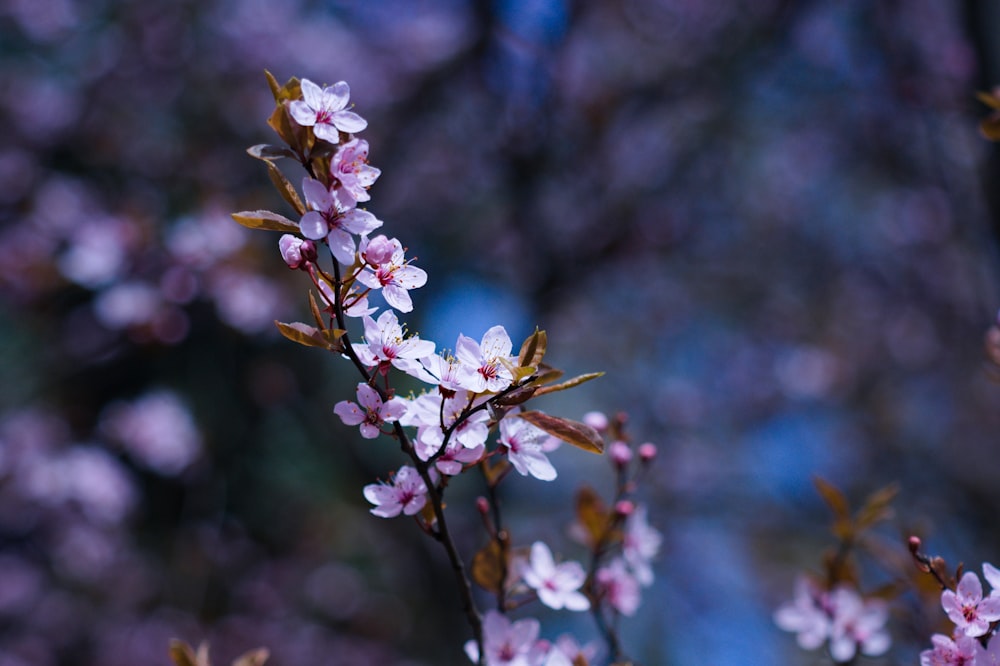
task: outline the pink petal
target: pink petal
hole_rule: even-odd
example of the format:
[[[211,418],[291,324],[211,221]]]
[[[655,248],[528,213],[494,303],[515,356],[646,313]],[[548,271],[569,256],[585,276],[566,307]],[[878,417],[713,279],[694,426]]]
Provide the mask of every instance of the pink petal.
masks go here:
[[[334,410],[335,414],[340,417],[342,421],[345,425],[354,426],[360,424],[366,419],[366,415],[364,411],[360,409],[356,403],[348,401],[340,401],[335,405]]]
[[[345,111],[339,111],[333,114],[333,123],[342,131],[349,133],[355,133],[364,130],[367,126],[367,121],[362,118],[358,115],[352,112],[344,110]]]
[[[303,236],[311,240],[319,240],[324,238],[328,234],[329,228],[326,221],[320,213],[313,211],[309,211],[303,216],[300,222],[300,230]]]
[[[382,401],[376,389],[366,383],[358,383],[357,390],[357,396],[359,404],[367,409],[373,411],[378,411],[382,405]]]
[[[323,106],[324,97],[323,92],[318,85],[307,79],[303,78],[300,82],[301,90],[305,104],[315,111],[320,110]]]

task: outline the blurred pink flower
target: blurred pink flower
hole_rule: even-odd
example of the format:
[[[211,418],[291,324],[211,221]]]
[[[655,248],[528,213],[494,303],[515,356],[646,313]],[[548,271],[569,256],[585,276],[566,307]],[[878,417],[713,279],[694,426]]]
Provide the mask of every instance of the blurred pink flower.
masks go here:
[[[558,610],[564,608],[574,611],[582,611],[590,608],[590,602],[579,590],[588,576],[579,562],[571,561],[556,564],[551,551],[545,543],[538,541],[531,546],[530,559],[519,566],[519,573],[525,584],[536,591],[541,602],[550,608]]]

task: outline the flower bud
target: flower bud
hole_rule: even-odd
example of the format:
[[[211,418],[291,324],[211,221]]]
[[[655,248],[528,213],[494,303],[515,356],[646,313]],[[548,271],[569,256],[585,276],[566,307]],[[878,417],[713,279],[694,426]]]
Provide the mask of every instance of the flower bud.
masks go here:
[[[396,243],[390,240],[384,235],[380,234],[369,240],[369,241],[363,252],[364,261],[368,264],[374,267],[384,264],[389,263],[396,248]]]
[[[625,467],[632,458],[632,452],[630,447],[624,441],[613,441],[609,448],[609,453],[612,460],[617,467]]]
[[[284,234],[279,240],[279,249],[284,260],[290,269],[299,269],[304,267],[307,263],[314,262],[317,258],[317,253],[315,245],[312,241],[302,239],[289,234]]]
[[[483,515],[487,515],[490,509],[488,500],[485,497],[481,496],[476,499],[476,506],[479,513]]]
[[[653,460],[657,454],[657,446],[648,442],[641,444],[638,448],[638,453],[642,462],[647,463]]]
[[[620,500],[615,505],[614,509],[617,514],[624,517],[630,516],[635,511],[635,506],[633,502],[629,500]]]
[[[584,414],[582,418],[582,422],[600,432],[604,431],[608,428],[609,422],[607,417],[604,413],[597,411],[591,411]]]

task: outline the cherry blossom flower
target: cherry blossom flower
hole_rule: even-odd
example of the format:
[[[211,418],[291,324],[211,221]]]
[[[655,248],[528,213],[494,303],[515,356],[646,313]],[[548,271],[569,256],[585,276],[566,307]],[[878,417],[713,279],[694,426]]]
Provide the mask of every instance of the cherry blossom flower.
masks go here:
[[[369,147],[367,141],[360,139],[352,139],[341,147],[333,158],[330,167],[331,176],[339,185],[336,191],[338,198],[348,207],[353,207],[356,203],[371,200],[367,190],[375,181],[381,173],[379,169],[369,166],[367,160]]]
[[[983,599],[981,582],[974,572],[968,571],[962,577],[955,591],[943,590],[941,600],[942,606],[948,616],[956,626],[956,630],[970,637],[978,637],[987,633],[991,622],[1000,620],[1000,596],[993,596]]]
[[[462,390],[447,398],[439,393],[426,393],[410,401],[406,416],[400,421],[403,425],[417,427],[418,431],[414,443],[416,453],[423,460],[428,460],[439,451],[444,443],[445,433],[460,417],[470,403],[468,392]],[[485,453],[485,443],[488,436],[487,422],[489,418],[485,412],[479,411],[468,416],[452,433],[445,449],[435,461],[436,468],[444,474],[453,475],[460,473],[466,464],[478,462]]]
[[[985,578],[992,588],[990,594],[991,597],[1000,596],[1000,569],[998,569],[989,563],[983,563],[983,573]]]
[[[376,516],[388,518],[397,516],[401,513],[408,515],[413,515],[417,513],[425,506],[427,499],[427,487],[415,468],[408,466],[402,466],[394,476],[391,483],[379,483],[366,485],[363,490],[364,497],[371,503],[377,506],[370,511]]]
[[[503,362],[510,360],[512,345],[510,338],[502,325],[490,328],[484,335],[480,344],[463,335],[459,336],[455,353],[461,365],[459,372],[459,383],[465,388],[476,393],[485,392],[498,392],[507,388],[513,380],[512,373]]]
[[[411,265],[404,259],[405,251],[398,239],[390,239],[393,250],[389,260],[374,267],[369,266],[357,276],[359,282],[372,289],[381,289],[383,297],[390,306],[402,312],[411,312],[413,307],[408,291],[423,286],[427,280],[427,275],[424,270]],[[367,248],[363,243],[362,252],[367,262],[371,260],[371,255],[364,254]],[[368,243],[381,242],[381,238],[377,237]]]
[[[623,556],[639,583],[644,586],[650,585],[653,581],[651,562],[659,551],[662,539],[661,534],[654,528],[649,525],[647,519],[647,506],[638,504],[624,524]]]
[[[580,663],[591,664],[597,658],[599,651],[599,645],[595,642],[590,642],[582,647],[571,634],[562,634],[551,647],[543,666],[574,666]]]
[[[350,133],[360,132],[367,127],[367,122],[355,113],[346,110],[349,100],[350,93],[348,84],[344,81],[322,88],[307,79],[302,79],[300,83],[303,99],[291,102],[288,107],[290,115],[300,126],[313,126],[316,137],[334,144],[339,142],[339,131]]]
[[[598,569],[595,576],[599,595],[608,601],[613,608],[620,613],[627,616],[633,616],[640,605],[641,597],[639,583],[629,571],[623,559],[619,557],[613,559],[604,567]]]
[[[365,343],[354,343],[352,347],[362,363],[369,367],[380,366],[387,369],[387,365],[392,365],[405,372],[413,372],[415,367],[419,367],[418,359],[434,353],[435,342],[421,340],[416,335],[406,338],[395,314],[388,310],[380,315],[377,321],[366,315],[363,318]]]
[[[587,610],[590,606],[589,600],[579,591],[587,576],[582,566],[577,562],[571,561],[555,564],[551,550],[545,543],[538,541],[531,546],[530,559],[521,565],[519,573],[524,583],[537,592],[539,600],[545,605],[556,610],[564,608],[575,611]]]
[[[545,648],[537,641],[540,628],[538,620],[528,618],[512,622],[505,616],[494,610],[490,610],[485,614],[483,622],[483,650],[487,666],[541,666],[545,657]],[[465,643],[465,651],[470,660],[477,664],[480,656],[478,647],[473,639]]]
[[[550,481],[556,478],[557,472],[542,450],[543,445],[549,440],[548,434],[524,420],[515,415],[511,415],[501,420],[499,424],[500,435],[499,442],[507,448],[508,458],[518,472],[523,476],[529,475],[544,481]]]
[[[932,650],[925,650],[920,653],[920,666],[973,666],[979,663],[977,656],[983,652],[982,648],[974,638],[963,635],[958,636],[956,640],[941,634],[934,634],[931,639],[933,646]],[[982,666],[985,666],[991,662],[986,661]]]
[[[334,408],[334,412],[338,415],[345,424],[351,426],[360,424],[360,430],[362,437],[369,439],[376,438],[380,433],[382,424],[395,422],[406,413],[406,402],[399,399],[393,399],[383,402],[376,389],[363,382],[358,384],[356,393],[359,404],[345,400],[337,403]]]
[[[851,662],[858,651],[867,656],[879,656],[889,649],[891,642],[890,636],[884,628],[889,615],[884,601],[876,599],[864,600],[855,590],[844,587],[837,587],[829,594],[829,603],[833,613],[833,619],[830,629],[829,650],[834,660],[840,662]]]
[[[308,177],[303,180],[303,193],[307,203],[311,209],[300,220],[300,229],[304,237],[313,240],[320,240],[325,238],[335,258],[343,264],[352,264],[355,260],[356,247],[352,234],[367,234],[384,224],[372,214],[361,209],[345,207],[321,182]]]
[[[801,576],[796,581],[794,598],[778,608],[774,615],[775,624],[783,630],[796,633],[798,645],[804,650],[814,650],[821,646],[829,637],[832,624],[825,593],[809,578]]]

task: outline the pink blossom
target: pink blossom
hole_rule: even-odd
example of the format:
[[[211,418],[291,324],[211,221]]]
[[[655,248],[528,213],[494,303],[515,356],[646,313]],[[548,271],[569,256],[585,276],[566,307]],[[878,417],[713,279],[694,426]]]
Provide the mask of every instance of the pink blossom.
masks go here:
[[[624,615],[629,616],[634,615],[639,606],[641,599],[639,583],[628,570],[623,558],[615,558],[606,566],[597,570],[595,577],[598,587],[598,594],[605,599],[615,610]]]
[[[385,235],[381,234],[369,240],[362,240],[360,253],[365,263],[374,268],[391,261],[393,253],[396,251],[396,243],[389,239]]]
[[[586,578],[586,573],[580,563],[572,561],[555,564],[551,551],[545,543],[538,541],[531,546],[530,559],[521,565],[519,573],[524,583],[537,592],[539,600],[548,607],[558,610],[564,608],[575,611],[587,610],[590,606],[589,600],[579,591]]]
[[[608,417],[603,412],[597,411],[591,411],[584,414],[582,418],[583,423],[587,424],[600,432],[606,430],[609,425]]]
[[[644,586],[650,585],[653,581],[651,562],[659,551],[662,539],[661,534],[654,528],[649,525],[647,519],[647,507],[639,504],[625,522],[623,545],[623,556],[640,584]]]
[[[829,594],[829,604],[833,614],[829,643],[830,654],[837,662],[851,662],[858,651],[867,656],[879,656],[889,649],[891,642],[889,634],[885,629],[888,613],[885,602],[878,599],[863,600],[855,590],[845,587],[837,587]]]
[[[993,596],[983,599],[981,582],[976,574],[970,571],[962,576],[956,591],[946,590],[942,592],[941,603],[949,618],[955,623],[957,631],[971,637],[978,637],[987,633],[991,622],[1000,620],[1000,596]]]
[[[447,398],[439,393],[426,393],[409,402],[407,413],[401,421],[403,425],[417,427],[418,431],[414,444],[417,455],[423,460],[428,460],[439,451],[444,443],[445,433],[461,416],[469,404],[469,394],[465,391],[460,391]],[[466,465],[479,461],[485,453],[485,442],[488,436],[487,422],[489,417],[485,412],[479,411],[466,418],[452,433],[445,449],[435,461],[436,468],[444,474],[453,475],[460,473]]]
[[[301,88],[303,100],[291,102],[288,107],[290,115],[300,126],[313,126],[316,137],[334,144],[339,143],[339,132],[352,133],[364,130],[368,123],[355,113],[346,110],[349,100],[350,93],[348,84],[344,81],[322,88],[307,79],[301,79]]]
[[[511,360],[512,343],[504,327],[499,325],[491,328],[484,334],[481,343],[477,343],[472,339],[460,334],[456,347],[456,356],[461,366],[459,372],[459,383],[465,388],[476,393],[485,392],[498,392],[507,388],[513,380],[513,375],[505,363]]]
[[[977,641],[969,636],[961,635],[955,640],[941,634],[934,634],[931,639],[933,646],[932,650],[925,650],[920,653],[920,666],[973,666],[978,663],[977,655],[981,653],[982,649]],[[991,662],[986,661],[982,666],[985,666]]]
[[[582,662],[588,664],[593,663],[599,653],[599,647],[597,643],[591,642],[583,646],[578,643],[574,637],[569,634],[562,634],[551,647],[543,666],[574,666]]]
[[[609,455],[616,466],[623,467],[631,460],[633,456],[631,448],[624,441],[616,440],[609,445]]]
[[[320,182],[311,178],[304,178],[302,187],[304,196],[311,210],[304,215],[300,222],[300,231],[307,239],[318,240],[325,238],[335,258],[341,263],[351,265],[355,260],[355,243],[352,234],[366,234],[383,225],[382,221],[367,211],[345,206]]]
[[[494,610],[490,610],[485,614],[483,622],[483,647],[486,666],[541,666],[545,655],[544,646],[539,644],[538,637],[540,626],[537,620],[530,618],[523,619],[512,623],[507,617]],[[480,655],[475,641],[470,640],[465,645],[465,652],[472,662],[478,662]]]
[[[427,498],[427,489],[426,485],[415,468],[408,466],[402,466],[394,476],[391,483],[379,483],[366,485],[363,490],[364,497],[371,503],[377,505],[370,513],[380,517],[388,518],[397,516],[401,513],[408,515],[413,515],[417,513],[425,506]]]
[[[367,190],[380,175],[380,170],[368,165],[367,160],[369,147],[367,141],[355,138],[344,144],[336,154],[333,159],[330,166],[331,176],[339,185],[338,190],[338,198],[342,199],[344,203],[351,207],[357,203],[371,200]]]
[[[383,297],[390,306],[402,312],[410,312],[413,308],[408,291],[423,286],[428,278],[426,272],[404,260],[405,251],[398,239],[391,239],[391,243],[393,250],[389,260],[376,266],[367,266],[365,270],[358,274],[357,281],[372,289],[381,289]],[[371,261],[371,255],[367,254],[363,240],[361,252],[366,261]],[[380,258],[384,256],[384,250],[379,251]],[[369,241],[369,245],[379,239]]]
[[[335,406],[334,411],[342,420],[345,424],[351,426],[360,424],[360,431],[363,438],[372,439],[378,436],[384,423],[393,423],[406,413],[405,401],[398,399],[390,399],[384,403],[375,388],[363,382],[358,384],[356,393],[359,404],[348,401],[340,401]]]
[[[508,458],[518,472],[523,476],[529,475],[544,481],[550,481],[556,478],[557,472],[542,450],[543,444],[550,438],[546,433],[515,415],[511,415],[502,419],[499,424],[500,436],[499,442],[507,448]]]
[[[419,365],[416,359],[433,354],[435,346],[433,342],[420,340],[418,336],[404,337],[404,332],[393,312],[388,310],[381,314],[377,321],[366,315],[363,317],[365,337],[365,343],[353,343],[352,347],[362,362],[368,367],[392,365],[405,372],[412,372],[414,367]]]
[[[827,602],[827,594],[808,578],[802,576],[796,581],[794,598],[777,609],[774,615],[775,624],[783,630],[796,633],[799,646],[806,650],[814,650],[821,646],[829,637],[832,624]]]

